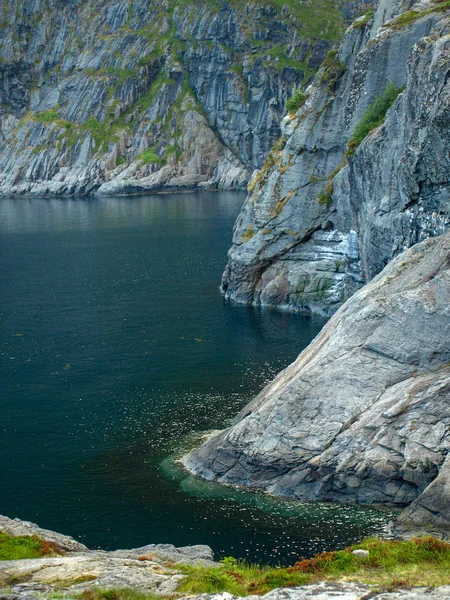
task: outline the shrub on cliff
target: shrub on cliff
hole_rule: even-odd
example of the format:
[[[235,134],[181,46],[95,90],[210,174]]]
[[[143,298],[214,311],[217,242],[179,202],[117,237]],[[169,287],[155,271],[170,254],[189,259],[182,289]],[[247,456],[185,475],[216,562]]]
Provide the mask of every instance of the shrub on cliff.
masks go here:
[[[398,88],[391,82],[387,87],[383,94],[376,99],[374,103],[369,106],[366,112],[356,127],[347,145],[347,156],[352,156],[361,143],[368,134],[383,123],[387,112],[394,103],[397,97],[404,89]]]

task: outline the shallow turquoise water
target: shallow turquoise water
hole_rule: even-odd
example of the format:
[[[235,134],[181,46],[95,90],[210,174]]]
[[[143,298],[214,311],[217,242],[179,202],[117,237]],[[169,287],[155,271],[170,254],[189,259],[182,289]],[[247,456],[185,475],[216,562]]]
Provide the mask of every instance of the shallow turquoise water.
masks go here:
[[[155,542],[184,544],[207,543],[220,555],[246,556],[254,560],[284,562],[357,539],[360,534],[381,531],[388,516],[377,511],[327,505],[298,505],[200,482],[179,472],[168,457],[175,455],[189,434],[223,426],[275,373],[292,361],[320,330],[323,320],[235,306],[224,302],[217,291],[231,238],[232,225],[245,197],[239,193],[203,193],[100,199],[0,199],[1,355],[2,379],[0,465],[0,512],[75,536],[91,546],[107,548],[132,547]]]

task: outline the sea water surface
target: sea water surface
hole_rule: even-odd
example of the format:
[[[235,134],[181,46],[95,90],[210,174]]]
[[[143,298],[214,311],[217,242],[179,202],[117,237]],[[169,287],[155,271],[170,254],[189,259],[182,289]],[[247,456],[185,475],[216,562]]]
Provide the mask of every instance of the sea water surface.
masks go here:
[[[265,562],[290,563],[297,557],[350,543],[366,533],[380,533],[390,515],[376,510],[328,505],[305,505],[273,499],[268,496],[202,482],[177,469],[173,459],[192,434],[226,425],[238,410],[313,339],[325,322],[321,319],[232,305],[223,301],[218,289],[234,222],[244,199],[243,193],[205,193],[93,199],[0,199],[0,316],[1,320],[0,513],[68,534],[91,546],[109,549],[135,547],[149,543],[210,544],[219,557],[231,555]]]

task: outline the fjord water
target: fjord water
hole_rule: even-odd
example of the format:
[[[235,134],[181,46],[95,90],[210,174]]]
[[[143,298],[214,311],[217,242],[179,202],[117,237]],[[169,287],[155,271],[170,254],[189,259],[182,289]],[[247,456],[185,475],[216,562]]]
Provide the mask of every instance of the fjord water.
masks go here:
[[[0,463],[0,513],[36,522],[41,526],[69,534],[93,547],[112,548],[137,547],[148,543],[209,544],[220,555],[231,555],[269,562],[291,562],[297,557],[351,542],[363,534],[381,531],[388,516],[373,510],[325,505],[305,506],[201,482],[180,472],[169,457],[176,455],[190,434],[223,426],[275,373],[292,361],[319,331],[324,320],[225,304],[218,291],[234,220],[245,197],[240,193],[201,193],[100,199],[0,199],[1,339],[2,381]]]

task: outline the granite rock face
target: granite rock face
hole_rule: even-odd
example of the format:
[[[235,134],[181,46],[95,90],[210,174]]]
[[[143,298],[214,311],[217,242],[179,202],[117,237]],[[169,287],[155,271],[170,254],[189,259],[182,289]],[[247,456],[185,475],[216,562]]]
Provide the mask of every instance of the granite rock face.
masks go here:
[[[449,110],[450,28],[449,9],[433,1],[380,1],[373,16],[357,21],[349,28],[338,53],[328,55],[312,84],[306,91],[305,101],[296,114],[289,114],[282,122],[283,137],[249,186],[250,193],[235,226],[232,248],[222,282],[222,290],[226,298],[245,304],[278,306],[284,309],[331,315],[358,289],[377,274],[393,258],[417,242],[444,233],[450,226],[449,180],[450,120]],[[346,156],[347,143],[367,110],[383,93],[391,82],[401,92],[386,115],[384,123],[367,137],[352,156]],[[397,17],[412,8],[418,17],[401,22]]]
[[[429,521],[439,519],[448,523],[450,518],[448,499],[449,471],[446,459],[450,446],[450,233],[418,244],[394,260],[373,280],[346,302],[307,349],[240,413],[232,427],[214,434],[202,445],[183,458],[186,468],[204,478],[224,483],[254,486],[276,494],[304,500],[324,500],[405,506],[412,504],[407,513],[420,522],[426,512]]]
[[[209,2],[199,3],[174,0],[94,0],[66,2],[59,0],[8,0],[2,4],[0,24],[0,194],[106,194],[142,192],[146,190],[207,187],[244,188],[254,168],[259,168],[280,133],[280,122],[285,113],[285,103],[296,87],[313,76],[330,46],[342,38],[346,25],[369,3],[364,0],[326,0],[318,7],[298,3],[289,10],[258,0],[247,3]]]

